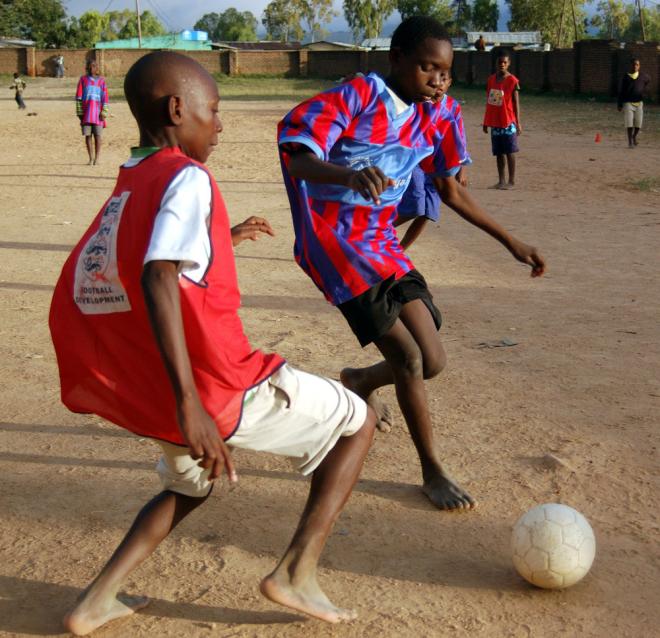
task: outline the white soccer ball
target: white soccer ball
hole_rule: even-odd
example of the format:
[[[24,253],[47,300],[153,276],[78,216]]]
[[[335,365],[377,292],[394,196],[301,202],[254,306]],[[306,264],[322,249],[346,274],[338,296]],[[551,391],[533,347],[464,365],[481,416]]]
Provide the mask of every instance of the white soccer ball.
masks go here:
[[[587,574],[593,562],[595,554],[595,539],[592,528],[584,516],[571,507],[560,504],[549,503],[534,507],[520,517],[513,529],[511,544],[514,565],[521,576],[534,585],[544,588],[566,588],[578,582]]]

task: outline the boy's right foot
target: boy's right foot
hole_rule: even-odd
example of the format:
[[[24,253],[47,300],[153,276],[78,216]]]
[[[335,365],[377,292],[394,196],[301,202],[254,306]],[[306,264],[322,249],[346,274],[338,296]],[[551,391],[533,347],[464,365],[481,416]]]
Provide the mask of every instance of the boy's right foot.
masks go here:
[[[315,579],[310,579],[305,583],[295,587],[285,570],[281,567],[263,580],[260,585],[260,591],[265,597],[274,602],[331,623],[354,620],[358,614],[353,610],[338,608],[330,601],[318,585]]]
[[[360,380],[360,369],[344,368],[340,373],[340,382],[347,388],[365,400],[365,402],[375,411],[377,418],[377,429],[383,432],[389,432],[393,425],[394,419],[388,405],[379,398],[376,391],[369,393],[361,387]]]
[[[439,471],[437,474],[423,484],[422,490],[433,504],[441,510],[458,510],[473,509],[476,507],[476,503],[472,497],[443,472]]]
[[[136,611],[146,606],[149,602],[148,597],[134,597],[121,594],[107,601],[95,605],[83,595],[83,599],[64,619],[63,624],[66,630],[78,636],[85,635],[113,620],[131,615]]]

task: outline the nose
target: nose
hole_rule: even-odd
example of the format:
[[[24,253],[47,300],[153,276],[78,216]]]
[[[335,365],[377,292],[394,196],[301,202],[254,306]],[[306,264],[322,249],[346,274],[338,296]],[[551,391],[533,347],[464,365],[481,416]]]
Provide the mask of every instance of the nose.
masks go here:
[[[216,118],[216,130],[218,134],[223,132],[223,126],[221,121],[220,118]]]

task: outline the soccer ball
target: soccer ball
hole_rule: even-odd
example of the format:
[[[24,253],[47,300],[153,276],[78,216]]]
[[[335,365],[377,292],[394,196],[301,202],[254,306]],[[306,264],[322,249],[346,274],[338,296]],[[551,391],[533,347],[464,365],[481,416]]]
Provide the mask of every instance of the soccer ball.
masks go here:
[[[534,585],[544,588],[566,588],[578,582],[588,573],[594,559],[595,551],[595,539],[592,528],[584,516],[569,506],[550,503],[534,507],[520,517],[513,529],[511,544],[514,565],[521,576]]]

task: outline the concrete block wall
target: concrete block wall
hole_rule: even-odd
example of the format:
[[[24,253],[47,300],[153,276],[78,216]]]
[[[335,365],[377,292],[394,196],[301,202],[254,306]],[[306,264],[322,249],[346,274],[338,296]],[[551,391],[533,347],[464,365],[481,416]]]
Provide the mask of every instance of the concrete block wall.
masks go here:
[[[547,82],[546,64],[547,60],[547,54],[543,52],[527,51],[520,51],[514,56],[517,62],[516,67],[512,72],[520,79],[522,89],[542,90],[546,88]]]
[[[299,76],[299,51],[254,51],[256,50],[244,51],[241,50],[236,52],[237,64],[236,73],[245,75],[254,74],[267,74],[293,76]]]
[[[494,72],[494,56],[489,52],[478,52],[470,52],[471,62],[471,82],[480,85],[485,85],[489,76]]]
[[[577,55],[576,84],[576,91],[583,94],[606,95],[612,95],[615,90],[617,82],[615,64],[615,52],[618,46],[612,41],[598,40],[584,41],[575,43],[575,48]]]
[[[371,69],[362,69],[363,59],[362,51],[308,51],[307,54],[308,61],[307,66],[308,75],[313,76],[337,78],[360,71],[364,72]]]
[[[62,55],[64,59],[65,76],[76,77],[85,74],[87,60],[96,58],[94,50],[80,49],[35,49],[34,62],[34,73],[38,76],[55,77],[55,59],[58,55]],[[26,69],[26,73],[30,73],[30,69]]]

